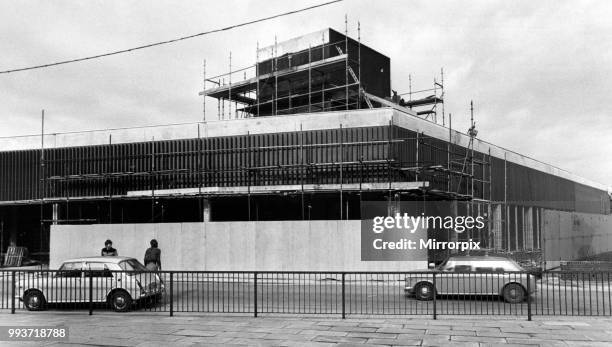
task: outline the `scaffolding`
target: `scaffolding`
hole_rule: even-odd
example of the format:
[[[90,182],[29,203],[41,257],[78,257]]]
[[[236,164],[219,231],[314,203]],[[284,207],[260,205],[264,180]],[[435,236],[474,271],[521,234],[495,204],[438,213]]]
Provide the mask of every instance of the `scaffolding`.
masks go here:
[[[204,199],[222,195],[229,196],[268,194],[310,194],[320,192],[335,192],[340,200],[341,216],[346,217],[343,199],[349,194],[373,191],[386,192],[389,198],[399,194],[407,199],[474,201],[486,201],[490,199],[490,155],[444,141],[426,135],[395,127],[390,122],[375,140],[351,137],[348,128],[328,129],[328,140],[300,129],[287,143],[278,143],[274,140],[256,141],[251,134],[222,142],[215,138],[199,137],[181,145],[159,142],[152,138],[148,144],[131,145],[134,152],[127,152],[109,139],[109,144],[91,154],[79,148],[62,154],[46,153],[42,162],[48,174],[41,179],[44,203],[52,203],[102,199],[107,201],[111,215],[113,201],[129,199],[151,200],[151,221],[155,221],[155,201],[160,198],[190,196]],[[446,158],[462,158],[463,164],[460,169],[453,166],[460,160],[452,160],[445,165],[437,159]],[[124,170],[130,166],[126,162],[134,163],[133,170]],[[398,184],[411,181],[412,185]]]
[[[262,60],[262,50],[257,43],[256,64],[232,71],[230,56],[230,71],[208,78],[204,77],[204,90],[199,93],[203,98],[209,97],[217,100],[218,119],[227,119],[303,113],[322,112],[368,108],[374,108],[362,84],[361,67],[362,47],[360,33],[360,25],[358,25],[358,37],[356,42],[348,37],[348,26],[346,26],[343,39],[329,42],[325,35],[322,35],[320,44],[278,56],[278,44],[276,39],[270,50],[270,56]],[[207,83],[212,83],[214,87],[208,88]],[[226,114],[225,109],[231,110]]]

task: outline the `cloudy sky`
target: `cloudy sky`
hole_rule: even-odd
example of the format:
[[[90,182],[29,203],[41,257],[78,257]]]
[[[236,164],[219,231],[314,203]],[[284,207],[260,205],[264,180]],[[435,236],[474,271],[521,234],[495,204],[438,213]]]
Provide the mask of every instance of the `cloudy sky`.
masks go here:
[[[444,67],[447,96],[446,111],[453,113],[453,127],[465,131],[469,122],[469,101],[473,98],[479,136],[483,139],[555,165],[612,187],[612,3],[606,1],[383,1],[349,0],[322,8],[246,27],[131,53],[50,68],[0,75],[0,136],[35,134],[40,132],[40,109],[46,109],[46,132],[58,132],[198,121],[202,114],[202,100],[197,94],[202,87],[202,60],[207,59],[208,76],[228,70],[228,54],[232,52],[234,66],[247,66],[255,61],[257,41],[263,46],[273,44],[275,34],[279,41],[328,27],[344,32],[344,14],[349,18],[349,35],[356,36],[357,20],[361,22],[361,41],[391,57],[393,89],[403,92],[408,90],[408,75],[412,74],[415,87],[430,87],[434,79]],[[325,1],[125,1],[5,1],[0,12],[0,71],[98,54],[219,28],[319,3]]]

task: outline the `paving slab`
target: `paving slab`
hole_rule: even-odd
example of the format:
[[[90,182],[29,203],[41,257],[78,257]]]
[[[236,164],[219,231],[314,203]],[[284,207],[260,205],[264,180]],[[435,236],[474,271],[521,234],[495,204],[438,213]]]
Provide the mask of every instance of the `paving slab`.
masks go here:
[[[612,346],[612,318],[608,317],[562,319],[558,317],[530,321],[514,319],[471,317],[430,319],[421,317],[413,318],[350,318],[346,320],[311,315],[286,317],[270,316],[256,318],[245,316],[195,315],[186,316],[178,314],[174,317],[142,314],[95,314],[91,316],[85,314],[48,312],[38,313],[0,314],[0,326],[67,326],[70,330],[68,342],[49,341],[21,342],[17,346],[61,346],[67,343],[73,345],[132,346],[227,346],[238,345],[271,346],[356,346],[360,345],[413,346],[537,346]],[[16,346],[14,342],[3,341],[0,346]]]

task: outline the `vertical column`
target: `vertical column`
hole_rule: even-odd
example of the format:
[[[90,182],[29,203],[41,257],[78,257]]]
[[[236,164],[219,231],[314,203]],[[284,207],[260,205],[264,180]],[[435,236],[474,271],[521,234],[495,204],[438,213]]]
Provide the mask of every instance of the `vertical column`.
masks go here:
[[[497,203],[494,207],[493,223],[494,231],[494,245],[495,249],[503,249],[503,233],[502,228],[503,224],[502,219],[502,205]]]
[[[541,222],[541,210],[540,208],[536,208],[536,222],[535,226],[536,230],[536,236],[537,248],[541,250],[543,250],[542,243],[543,245],[541,231],[542,227]]]
[[[514,206],[514,218],[515,244],[515,250],[519,250],[519,239],[518,220],[518,206]]]
[[[59,212],[60,208],[58,203],[53,203],[52,208],[52,223],[53,225],[57,225],[58,224],[59,216]]]
[[[511,243],[510,222],[510,208],[506,203],[505,206],[505,214],[504,219],[506,235],[506,250],[509,251],[511,250]]]
[[[525,236],[525,248],[531,250],[535,249],[534,248],[534,236],[533,238],[534,233],[533,222],[533,208],[531,207],[526,207],[528,208],[524,210],[524,214]]]
[[[202,208],[203,222],[210,222],[211,220],[211,207],[210,200],[208,199],[202,199]]]

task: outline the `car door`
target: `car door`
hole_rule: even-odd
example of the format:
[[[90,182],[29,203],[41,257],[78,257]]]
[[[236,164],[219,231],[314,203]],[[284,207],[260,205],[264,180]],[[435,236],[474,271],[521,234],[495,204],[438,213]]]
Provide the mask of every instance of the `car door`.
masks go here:
[[[437,275],[436,280],[437,292],[440,294],[447,294],[451,295],[458,294],[466,294],[469,287],[470,273],[465,273],[471,271],[471,265],[460,262],[454,261],[446,264]]]
[[[495,294],[500,282],[500,274],[495,271],[490,262],[486,261],[475,261],[473,264],[473,280],[471,283],[471,294],[486,295]]]
[[[60,303],[81,302],[85,299],[84,295],[83,280],[82,276],[83,262],[68,262],[63,264],[60,268],[54,275],[47,289],[46,298],[48,302]]]
[[[90,291],[93,296],[92,302],[105,302],[107,298],[106,297],[115,284],[114,277],[107,264],[102,262],[88,262],[85,264],[84,279],[85,297],[88,302],[89,300]],[[91,291],[90,290],[90,283],[91,285]]]

